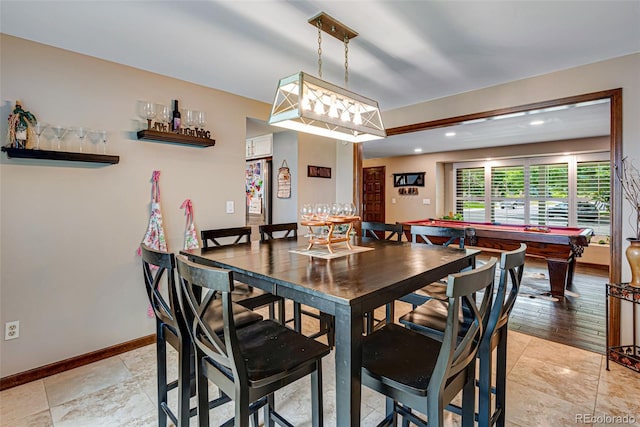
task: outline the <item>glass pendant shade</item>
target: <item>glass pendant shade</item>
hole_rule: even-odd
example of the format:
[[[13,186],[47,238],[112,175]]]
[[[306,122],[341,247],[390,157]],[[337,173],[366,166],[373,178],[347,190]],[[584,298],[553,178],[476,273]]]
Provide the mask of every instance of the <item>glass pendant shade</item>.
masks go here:
[[[280,79],[268,124],[298,131],[356,143],[385,138],[386,134],[377,102],[302,72]]]

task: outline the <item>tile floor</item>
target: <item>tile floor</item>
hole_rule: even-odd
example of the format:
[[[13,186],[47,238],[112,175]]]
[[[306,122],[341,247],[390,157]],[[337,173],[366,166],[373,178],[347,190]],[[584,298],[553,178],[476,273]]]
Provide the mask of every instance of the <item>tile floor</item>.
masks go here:
[[[640,425],[640,375],[613,363],[607,372],[604,356],[512,331],[509,333],[508,358],[508,396],[507,425],[525,427],[533,426],[608,425]],[[130,352],[0,392],[0,427],[40,427],[157,426],[155,371],[155,346],[151,345]],[[276,409],[295,426],[310,426],[309,379],[305,378],[276,393]],[[323,370],[325,426],[335,426],[335,379],[333,353],[324,359]],[[371,390],[363,388],[362,426],[375,426],[383,418],[384,398]],[[211,411],[211,425],[219,425],[233,415],[232,403]],[[460,425],[459,416],[448,414],[447,425]],[[173,375],[177,376],[177,358],[172,354],[174,361]],[[603,417],[628,417],[615,424],[616,419],[603,419]],[[175,390],[170,397],[170,404],[175,404]],[[191,425],[197,425],[193,417]]]

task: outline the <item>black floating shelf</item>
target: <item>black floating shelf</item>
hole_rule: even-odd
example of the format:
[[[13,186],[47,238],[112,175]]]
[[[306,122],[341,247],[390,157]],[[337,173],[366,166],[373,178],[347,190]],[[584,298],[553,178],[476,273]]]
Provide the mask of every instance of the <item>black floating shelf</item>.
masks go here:
[[[150,130],[142,130],[137,132],[137,136],[139,140],[153,140],[157,141],[178,143],[203,147],[215,146],[215,140],[209,138],[199,137],[175,133]]]
[[[92,154],[88,153],[72,152],[56,151],[37,149],[24,149],[4,146],[0,149],[7,154],[8,158],[42,159],[47,160],[70,161],[95,163],[114,164],[119,163],[119,156],[114,155]]]

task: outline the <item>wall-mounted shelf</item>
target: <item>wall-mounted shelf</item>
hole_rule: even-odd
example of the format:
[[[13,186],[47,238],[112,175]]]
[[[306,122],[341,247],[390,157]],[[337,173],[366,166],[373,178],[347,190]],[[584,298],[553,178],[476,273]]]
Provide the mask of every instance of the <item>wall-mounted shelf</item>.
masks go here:
[[[175,133],[152,130],[145,130],[137,131],[137,136],[139,140],[152,140],[157,141],[178,143],[203,147],[215,146],[215,140],[208,138]]]
[[[42,159],[47,160],[70,161],[97,163],[111,164],[115,164],[119,163],[119,156],[113,155],[96,154],[88,153],[72,152],[56,151],[37,149],[26,149],[2,146],[1,150],[7,153],[8,158]]]

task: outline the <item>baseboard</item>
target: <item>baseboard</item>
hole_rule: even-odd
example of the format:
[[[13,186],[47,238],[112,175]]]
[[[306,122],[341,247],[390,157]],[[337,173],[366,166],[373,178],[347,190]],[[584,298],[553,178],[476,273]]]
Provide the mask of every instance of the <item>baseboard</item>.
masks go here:
[[[0,378],[0,391],[7,389],[62,372],[133,350],[156,342],[156,335],[153,334],[139,338],[109,347],[56,362],[40,367],[6,377]]]

